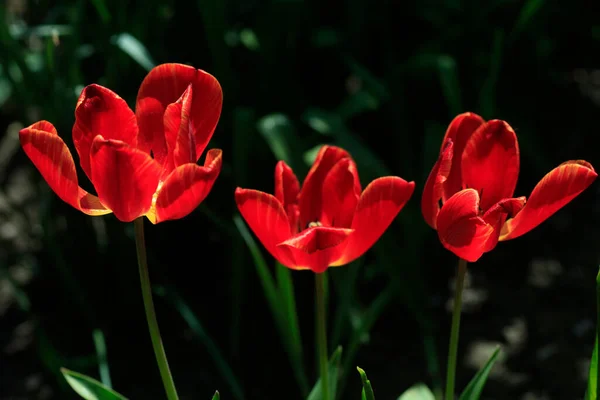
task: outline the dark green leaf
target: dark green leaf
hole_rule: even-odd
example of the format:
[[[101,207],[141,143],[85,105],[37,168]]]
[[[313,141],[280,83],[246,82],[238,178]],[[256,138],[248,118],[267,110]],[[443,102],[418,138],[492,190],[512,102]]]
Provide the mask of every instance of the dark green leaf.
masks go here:
[[[127,54],[142,67],[148,71],[149,71],[156,65],[145,46],[136,38],[130,34],[125,32],[116,35],[111,38],[111,42],[114,44]]]
[[[217,345],[205,329],[200,320],[185,301],[181,297],[176,290],[166,287],[155,287],[154,292],[165,298],[179,313],[186,322],[194,334],[203,344],[215,363],[215,364],[221,375],[226,380],[230,387],[234,397],[239,400],[243,400],[244,396],[241,386],[232,369]]]
[[[73,390],[86,400],[126,400],[126,398],[94,379],[85,375],[69,370],[65,368],[61,368],[61,371],[66,380]]]
[[[595,342],[590,364],[588,383],[585,395],[585,400],[598,400],[598,384],[600,371],[598,364],[598,345],[600,337],[600,272],[599,270],[596,280],[596,293],[597,321]]]
[[[458,400],[478,400],[480,396],[490,372],[494,364],[500,353],[500,348],[499,345],[492,354],[486,363],[477,373],[469,383],[460,396]]]
[[[330,389],[329,393],[332,399],[335,399],[337,388],[338,378],[340,366],[342,351],[342,347],[338,346],[334,353],[332,355],[329,361],[329,383]],[[320,377],[308,396],[306,400],[322,400],[321,386],[321,382]]]
[[[370,380],[368,379],[366,374],[364,370],[359,367],[357,367],[357,369],[360,375],[362,383],[363,388],[362,391],[362,399],[365,400],[375,400],[374,392],[373,391]]]

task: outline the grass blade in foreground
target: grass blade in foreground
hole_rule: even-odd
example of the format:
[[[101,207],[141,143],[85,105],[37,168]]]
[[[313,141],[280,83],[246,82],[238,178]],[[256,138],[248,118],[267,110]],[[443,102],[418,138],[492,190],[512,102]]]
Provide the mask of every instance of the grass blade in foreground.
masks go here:
[[[435,400],[434,394],[431,391],[426,385],[420,383],[413,386],[403,393],[397,400]]]
[[[101,381],[107,388],[112,388],[112,386],[109,367],[107,359],[107,355],[105,339],[103,333],[100,329],[95,329],[93,332],[93,338],[97,356],[98,360],[98,364]]]
[[[375,398],[373,390],[369,379],[368,379],[366,374],[364,370],[359,367],[357,367],[357,369],[360,375],[362,382],[363,387],[362,392],[362,400],[375,400]]]
[[[241,386],[232,369],[217,345],[208,333],[207,333],[199,319],[189,306],[173,288],[160,286],[161,287],[155,287],[154,292],[158,295],[162,297],[175,308],[188,325],[195,335],[203,344],[215,363],[221,375],[227,382],[231,389],[234,398],[240,400],[244,400],[244,395]]]
[[[302,340],[299,325],[297,309],[294,288],[291,275],[291,270],[280,263],[276,263],[276,273],[278,285],[278,291],[281,301],[281,303],[284,307],[282,314],[285,319],[285,325],[288,331],[291,361],[294,365],[295,374],[304,397],[308,393],[309,387],[308,380],[304,369],[303,358]]]
[[[61,371],[67,382],[76,393],[86,400],[127,400],[127,398],[107,387],[98,381],[85,375],[72,371],[65,368],[61,368]]]
[[[500,353],[500,347],[499,345],[492,354],[486,363],[477,373],[469,383],[460,396],[458,400],[478,400],[480,396],[490,372]]]
[[[299,339],[299,335],[292,336],[290,323],[285,314],[290,311],[286,307],[291,304],[291,299],[282,301],[281,289],[276,286],[274,278],[265,261],[252,235],[239,215],[234,216],[234,222],[240,234],[246,243],[250,252],[260,279],[265,296],[278,329],[280,337],[289,356],[295,377],[301,390],[305,391],[307,379],[302,364],[296,363],[300,358],[293,356],[298,353],[295,349],[301,349],[301,344],[293,341]],[[288,290],[287,295],[291,295]]]
[[[587,389],[585,395],[585,400],[597,400],[598,396],[597,390],[600,371],[598,367],[598,344],[600,337],[600,272],[599,270],[596,280],[596,291],[597,313],[597,322],[595,343],[591,359]]]
[[[220,395],[218,391],[217,390],[212,398],[212,400],[220,400]]]
[[[334,353],[332,355],[329,361],[329,392],[331,400],[336,398],[337,385],[339,373],[342,351],[342,347],[338,346]],[[322,400],[321,379],[319,378],[315,385],[308,396],[307,400]]]

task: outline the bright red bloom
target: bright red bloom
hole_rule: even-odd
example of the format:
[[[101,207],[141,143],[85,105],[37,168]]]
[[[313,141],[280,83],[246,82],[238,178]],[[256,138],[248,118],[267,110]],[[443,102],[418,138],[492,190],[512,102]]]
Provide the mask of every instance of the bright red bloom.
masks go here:
[[[235,193],[236,203],[243,217],[264,246],[280,262],[291,269],[310,269],[317,273],[323,272],[330,266],[342,266],[361,256],[377,241],[409,199],[414,190],[414,182],[408,182],[398,177],[382,177],[373,181],[362,191],[355,163],[345,150],[331,146],[322,146],[301,188],[299,183],[291,168],[281,161],[277,164],[275,171],[275,196],[255,190],[237,188]]]
[[[439,157],[430,174],[423,192],[422,203],[422,213],[427,223],[436,230],[443,245],[458,256],[472,263],[496,246],[497,242],[516,238],[530,231],[552,215],[588,187],[596,179],[597,174],[588,162],[581,160],[567,161],[549,172],[536,186],[527,201],[525,197],[513,198],[519,172],[519,149],[515,132],[506,122],[499,120],[484,121],[480,116],[472,113],[465,113],[456,117],[451,123],[444,138]]]
[[[153,223],[184,217],[197,207],[210,191],[221,169],[222,154],[220,149],[209,149],[203,167],[196,164],[211,138],[219,119],[222,106],[222,92],[218,81],[210,74],[182,64],[163,64],[152,69],[144,79],[138,92],[135,115],[122,98],[105,87],[93,84],[84,88],[77,102],[75,113],[76,120],[72,132],[81,167],[97,191],[97,197],[80,188],[72,155],[52,124],[46,121],[40,121],[20,131],[20,141],[24,150],[50,186],[61,199],[88,215],[102,215],[113,212],[120,221],[128,222],[145,215]]]

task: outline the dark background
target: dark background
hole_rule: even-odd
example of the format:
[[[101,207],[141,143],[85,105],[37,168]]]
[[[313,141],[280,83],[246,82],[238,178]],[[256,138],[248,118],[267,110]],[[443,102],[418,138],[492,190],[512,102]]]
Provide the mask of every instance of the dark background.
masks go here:
[[[169,361],[182,399],[209,399],[217,388],[225,399],[237,399],[217,362],[229,363],[246,399],[303,399],[278,334],[249,251],[231,218],[238,213],[232,197],[236,185],[272,192],[275,161],[285,156],[301,178],[309,168],[304,156],[323,142],[343,146],[356,158],[363,187],[375,177],[392,174],[417,182],[416,193],[379,243],[358,262],[332,271],[331,319],[338,318],[339,342],[346,352],[352,339],[360,345],[348,365],[342,399],[360,398],[360,380],[354,366],[366,369],[378,399],[394,399],[417,381],[438,388],[444,375],[455,257],[441,247],[436,234],[422,221],[419,206],[423,184],[435,160],[445,128],[456,114],[467,111],[508,121],[517,132],[521,151],[521,171],[516,195],[527,195],[550,169],[569,159],[584,159],[598,165],[600,106],[600,10],[596,1],[492,0],[400,1],[334,0],[68,1],[3,0],[0,9],[0,399],[76,399],[58,369],[62,366],[99,378],[92,331],[98,328],[105,336],[113,388],[132,399],[164,398],[144,317],[138,279],[132,227],[110,216],[90,218],[64,204],[48,187],[18,145],[18,130],[40,119],[51,120],[70,147],[76,99],[83,86],[95,82],[115,90],[133,107],[137,90],[149,67],[164,62],[183,62],[208,71],[218,78],[225,94],[221,120],[209,147],[224,149],[224,167],[208,199],[187,218],[146,227],[151,280],[185,302],[216,347],[182,318],[183,307],[156,295],[157,311]],[[497,343],[503,344],[504,358],[497,364],[484,392],[483,399],[582,399],[594,336],[595,312],[594,281],[597,272],[600,211],[596,183],[553,217],[523,238],[501,244],[471,267],[465,297],[457,387],[463,388]],[[310,388],[315,380],[313,274],[294,271],[293,278]],[[270,268],[275,268],[272,258],[263,251]],[[82,187],[93,190],[82,174]],[[369,334],[357,334],[362,325]]]

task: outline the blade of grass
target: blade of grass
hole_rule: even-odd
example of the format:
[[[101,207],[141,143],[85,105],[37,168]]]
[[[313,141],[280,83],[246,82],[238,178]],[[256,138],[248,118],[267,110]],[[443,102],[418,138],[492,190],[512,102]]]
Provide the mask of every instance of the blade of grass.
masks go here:
[[[291,348],[292,352],[290,355],[294,364],[294,370],[301,389],[301,393],[303,397],[308,393],[309,387],[307,376],[304,368],[302,343],[294,290],[291,274],[291,270],[278,262],[276,266],[276,271],[279,293],[281,298],[281,302],[285,308],[284,316],[286,317],[288,331],[290,335]]]
[[[595,343],[591,359],[589,374],[588,383],[585,395],[585,400],[597,400],[598,396],[598,382],[600,379],[600,369],[598,365],[598,346],[600,339],[600,269],[596,278],[596,303],[597,311],[596,332]]]
[[[510,42],[514,41],[518,36],[525,28],[534,18],[535,14],[537,14],[543,5],[545,0],[528,0],[524,2],[520,12],[518,16],[513,29],[510,34]]]
[[[451,116],[458,115],[462,110],[462,104],[460,94],[460,86],[456,62],[453,57],[446,55],[440,55],[437,59],[439,75],[442,87],[443,94],[446,100]]]
[[[347,356],[344,360],[342,370],[342,376],[340,380],[339,389],[340,394],[343,394],[343,391],[347,382],[348,373],[356,355],[361,343],[361,339],[365,333],[368,333],[379,317],[393,298],[395,293],[395,287],[393,284],[389,284],[374,300],[363,314],[361,323],[358,329],[354,331],[349,342]]]
[[[269,146],[276,159],[285,161],[296,173],[304,173],[304,166],[301,159],[301,152],[296,150],[300,147],[300,143],[296,134],[294,127],[288,117],[283,114],[277,113],[267,115],[258,120],[256,125],[258,130]]]
[[[340,344],[342,331],[344,326],[348,319],[349,315],[349,310],[354,296],[352,296],[358,277],[363,258],[361,257],[344,268],[344,275],[340,290],[337,297],[338,299],[337,304],[338,304],[333,321],[333,325],[332,334],[330,342],[331,346],[336,346]]]
[[[156,286],[153,291],[158,295],[162,297],[172,306],[176,309],[194,333],[196,338],[203,343],[207,351],[213,360],[222,377],[226,380],[230,387],[234,397],[239,400],[244,400],[244,396],[242,388],[232,369],[222,354],[217,345],[204,328],[199,319],[189,306],[177,292],[174,288],[163,286]]]
[[[482,87],[479,100],[481,111],[481,115],[485,118],[492,118],[495,113],[496,87],[499,77],[503,46],[504,32],[497,28],[494,33],[494,40],[490,57],[490,62],[489,73]]]
[[[112,386],[109,367],[107,359],[107,353],[105,339],[103,332],[99,329],[95,329],[92,334],[97,357],[97,360],[101,381],[104,385],[110,389]]]
[[[105,0],[93,0],[91,1],[95,8],[103,23],[106,24],[110,22],[111,20],[111,15],[104,1]]]
[[[125,32],[112,36],[111,42],[132,58],[135,61],[146,70],[149,71],[157,64],[153,60],[149,52],[142,42],[132,35],[126,32]]]
[[[98,381],[90,377],[61,367],[60,371],[71,388],[85,400],[128,400],[124,396],[107,387]]]
[[[265,296],[271,309],[273,315],[278,325],[281,325],[282,315],[279,305],[279,298],[275,282],[271,273],[268,268],[259,248],[258,247],[251,234],[239,215],[233,217],[234,223],[249,249],[262,285]]]
[[[328,363],[329,369],[329,388],[330,388],[329,392],[332,400],[336,398],[337,391],[339,387],[338,383],[338,379],[340,371],[340,366],[342,354],[342,347],[338,346],[330,358]],[[322,400],[321,385],[321,379],[319,378],[315,384],[313,388],[306,399],[309,400]]]
[[[272,273],[270,272],[257,244],[239,215],[233,217],[235,224],[248,247],[251,253],[266,299],[276,324],[279,334],[287,353],[297,381],[300,388],[303,385],[301,376],[303,370],[298,369],[293,357],[294,352],[294,348],[290,338],[290,326],[285,314],[284,304],[282,304],[279,290],[275,283]]]
[[[249,269],[247,256],[244,250],[245,246],[243,239],[235,229],[230,236],[232,249],[231,256],[231,284],[230,289],[231,293],[230,354],[235,355],[239,354],[240,339],[241,335],[242,312],[245,301],[245,290],[244,280]],[[249,171],[248,167],[252,149],[252,143],[256,135],[255,126],[255,112],[251,108],[237,107],[234,112],[233,117],[232,164],[233,175],[237,186],[247,187]]]
[[[362,390],[362,400],[375,400],[375,398],[371,383],[366,374],[364,370],[359,367],[357,367],[357,369],[360,375],[363,389]]]
[[[458,400],[479,400],[480,397],[488,377],[491,370],[500,353],[500,347],[499,345],[492,354],[486,363],[477,373],[469,383],[460,396]]]

